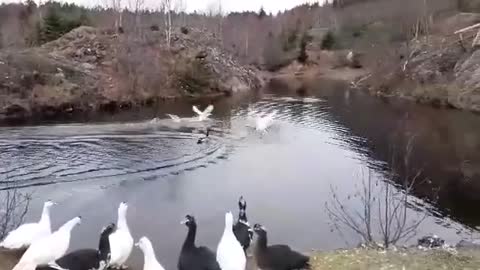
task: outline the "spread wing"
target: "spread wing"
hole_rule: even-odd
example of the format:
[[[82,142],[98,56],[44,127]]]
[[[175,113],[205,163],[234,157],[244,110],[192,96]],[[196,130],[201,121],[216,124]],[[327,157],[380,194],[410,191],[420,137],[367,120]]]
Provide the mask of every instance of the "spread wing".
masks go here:
[[[213,105],[209,105],[204,111],[203,114],[211,114],[214,108],[214,107]]]
[[[165,114],[168,116],[175,122],[180,122],[181,120],[179,116],[171,114]]]
[[[194,105],[192,108],[194,112],[198,114],[198,115],[202,115],[203,113],[203,112],[199,110],[197,106]]]

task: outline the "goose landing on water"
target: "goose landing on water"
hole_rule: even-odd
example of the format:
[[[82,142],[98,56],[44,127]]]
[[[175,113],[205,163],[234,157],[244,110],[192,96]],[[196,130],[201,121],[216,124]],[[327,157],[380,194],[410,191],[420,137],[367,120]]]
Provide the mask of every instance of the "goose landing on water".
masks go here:
[[[72,228],[81,223],[81,217],[77,217],[67,222],[56,231],[50,235],[37,240],[38,241],[33,242],[24,254],[13,270],[34,270],[37,266],[44,265],[57,260],[65,254],[69,247]]]
[[[68,254],[55,261],[55,262],[43,267],[37,267],[36,270],[103,270],[107,268],[110,260],[111,254],[110,250],[109,237],[115,229],[115,225],[113,223],[102,229],[99,242],[98,249],[84,249],[75,251]]]
[[[310,269],[309,261],[309,257],[308,257],[293,250],[287,245],[275,245],[267,246],[267,233],[265,228],[259,224],[254,224],[254,232],[258,235],[257,242],[255,246],[254,254],[256,259],[258,268],[263,269],[280,269],[284,270],[303,269]]]
[[[44,203],[43,209],[40,221],[37,223],[32,223],[24,224],[9,233],[4,240],[0,243],[0,247],[8,249],[19,249],[28,247],[36,240],[51,234],[50,209],[55,203],[49,200]]]
[[[178,270],[222,270],[216,260],[215,255],[211,250],[206,247],[202,246],[198,247],[195,244],[196,233],[197,229],[197,225],[194,217],[190,215],[187,215],[182,223],[188,227],[188,233],[181,250],[178,263]]]
[[[217,260],[222,270],[245,270],[246,264],[246,256],[244,251],[241,245],[235,236],[233,232],[233,216],[231,212],[225,213],[225,227],[224,232],[218,246],[217,251]]]
[[[126,218],[128,207],[127,202],[122,202],[119,206],[118,211],[117,230],[109,236],[110,246],[111,250],[111,254],[110,267],[117,269],[124,269],[129,268],[124,265],[131,253],[133,246],[134,242],[128,226]]]
[[[236,237],[242,246],[246,254],[246,250],[248,249],[253,238],[253,231],[248,221],[246,213],[246,209],[247,205],[245,200],[244,200],[243,196],[241,196],[238,202],[239,208],[239,216],[237,221],[233,227],[233,230]]]
[[[269,127],[273,124],[274,118],[276,114],[276,111],[273,112],[265,116],[259,116],[256,118],[255,125],[255,130],[264,133],[266,133]]]
[[[211,114],[214,108],[214,106],[213,105],[209,105],[203,112],[199,110],[197,106],[194,105],[192,108],[194,112],[198,115],[198,121],[203,121],[207,119]]]
[[[155,255],[155,253],[152,245],[150,241],[147,237],[141,237],[139,241],[135,246],[139,247],[141,249],[144,254],[144,265],[143,270],[164,270],[163,266],[159,263]]]

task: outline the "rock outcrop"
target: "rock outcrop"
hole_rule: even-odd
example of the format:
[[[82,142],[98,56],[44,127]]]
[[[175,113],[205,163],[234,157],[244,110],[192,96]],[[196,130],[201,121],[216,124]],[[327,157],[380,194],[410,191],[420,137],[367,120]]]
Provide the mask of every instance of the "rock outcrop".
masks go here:
[[[167,47],[163,32],[146,29],[131,34],[118,34],[112,31],[83,26],[73,30],[57,40],[47,43],[40,47],[22,50],[0,50],[0,119],[23,119],[31,117],[56,117],[81,112],[103,110],[113,110],[148,104],[167,98],[225,95],[234,92],[260,88],[262,83],[255,69],[240,64],[229,54],[221,49],[219,40],[213,35],[196,29],[174,32],[171,45]]]

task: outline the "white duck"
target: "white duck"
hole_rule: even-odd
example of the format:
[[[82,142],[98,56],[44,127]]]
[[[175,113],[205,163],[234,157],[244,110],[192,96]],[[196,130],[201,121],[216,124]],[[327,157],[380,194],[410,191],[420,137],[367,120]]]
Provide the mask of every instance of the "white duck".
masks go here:
[[[23,255],[13,270],[34,270],[38,266],[47,264],[53,262],[63,256],[64,256],[69,247],[72,228],[81,223],[81,217],[75,217],[61,226],[58,230],[51,234],[33,242]]]
[[[276,116],[276,111],[273,112],[263,117],[259,116],[256,119],[256,123],[255,128],[256,130],[264,133],[271,125],[273,122],[275,114]]]
[[[214,108],[214,106],[213,105],[209,105],[203,112],[199,110],[197,106],[193,105],[195,106],[192,107],[194,112],[197,113],[198,117],[198,121],[203,121],[207,119],[211,114]]]
[[[127,260],[132,250],[134,242],[133,238],[129,230],[127,223],[126,217],[128,206],[126,202],[122,202],[119,206],[118,211],[117,229],[109,238],[110,242],[111,254],[110,266],[114,268],[121,269],[125,269],[127,268],[124,264]]]
[[[143,270],[164,270],[164,268],[158,261],[155,255],[155,253],[151,242],[147,237],[143,237],[134,245],[140,248],[144,254],[144,266]]]
[[[225,216],[225,227],[224,232],[218,246],[216,258],[222,270],[245,270],[246,264],[246,258],[245,253],[241,245],[238,241],[233,232],[233,216],[231,212],[227,212]]]
[[[181,118],[179,116],[172,114],[165,114],[170,117],[172,121],[176,123],[180,123],[181,122]]]
[[[36,240],[43,237],[50,235],[51,233],[50,208],[56,203],[49,200],[44,203],[42,214],[39,223],[30,223],[24,224],[9,233],[4,240],[0,243],[0,247],[11,249],[18,249],[25,248],[29,246]]]

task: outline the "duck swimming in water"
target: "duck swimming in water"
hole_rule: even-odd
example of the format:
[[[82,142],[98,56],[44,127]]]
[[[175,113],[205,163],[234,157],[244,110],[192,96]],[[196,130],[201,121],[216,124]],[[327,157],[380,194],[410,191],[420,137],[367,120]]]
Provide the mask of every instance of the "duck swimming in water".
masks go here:
[[[210,131],[210,128],[207,128],[205,137],[199,138],[197,142],[197,144],[201,144],[206,142],[208,140]]]

